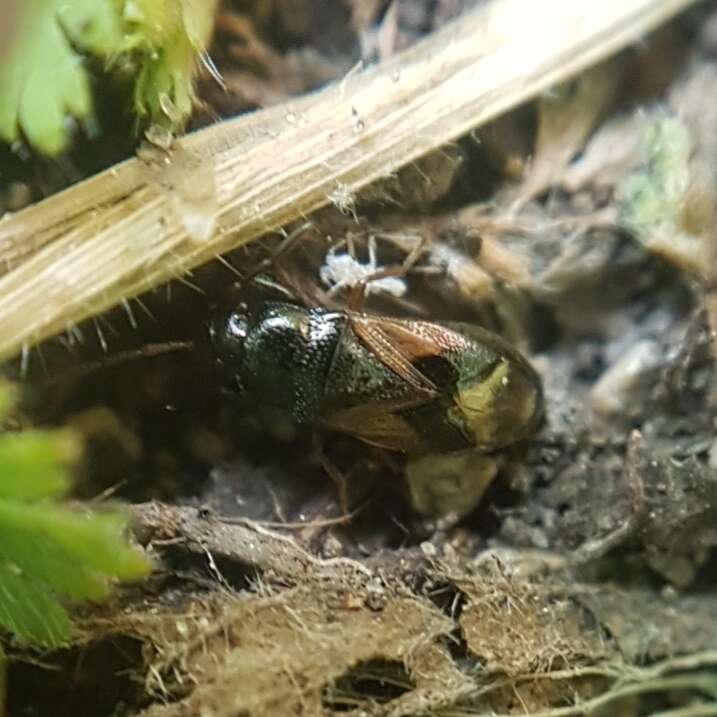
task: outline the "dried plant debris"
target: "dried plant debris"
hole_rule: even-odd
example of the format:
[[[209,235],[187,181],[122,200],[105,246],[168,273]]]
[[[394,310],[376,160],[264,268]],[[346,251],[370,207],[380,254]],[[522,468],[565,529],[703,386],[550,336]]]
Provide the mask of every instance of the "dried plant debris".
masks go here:
[[[222,8],[217,19],[216,36],[213,58],[222,77],[221,86],[207,77],[202,87],[204,97],[210,101],[212,108],[228,115],[251,108],[270,106],[323,85],[345,74],[351,68],[353,39],[348,35],[339,38],[335,47],[347,48],[344,54],[331,53],[328,46],[322,47],[324,41],[313,33],[309,17],[307,26],[294,22],[304,8],[297,8],[292,18],[281,18],[282,11],[278,8],[267,17],[261,3],[255,3],[250,13],[241,13],[228,7]],[[341,31],[339,23],[334,23],[333,27],[325,28],[328,33]]]
[[[351,8],[351,25],[358,33],[361,45],[361,56],[364,61],[389,58],[393,53],[414,43],[417,39],[439,27],[477,4],[477,0],[441,0],[437,2],[424,0],[348,0],[346,4]]]
[[[501,673],[513,676],[532,673],[541,673],[566,666],[579,664],[585,659],[596,661],[611,654],[598,630],[593,632],[586,627],[584,611],[565,596],[541,595],[532,585],[507,579],[477,580],[462,587],[467,602],[461,613],[460,624],[468,652],[478,659],[488,672]],[[512,615],[506,620],[507,611]]]
[[[263,0],[262,2],[225,4],[218,13],[214,42],[210,53],[221,82],[208,73],[201,80],[201,94],[211,105],[211,110],[226,116],[251,108],[270,106],[345,76],[358,62],[367,63],[388,58],[475,4],[475,0],[445,0],[441,2],[378,0],[326,4],[318,0]],[[211,113],[206,113],[206,120],[211,119]]]
[[[371,185],[359,195],[358,201],[370,205],[376,204],[387,207],[393,207],[425,213],[439,200],[447,194],[453,186],[463,160],[463,154],[459,146],[442,148],[421,158],[416,162],[408,165],[393,176]]]
[[[427,567],[397,553],[379,569],[349,570],[347,561],[313,561],[307,571],[290,575],[257,574],[241,591],[231,587],[196,588],[178,595],[169,578],[154,596],[126,593],[123,604],[86,615],[81,622],[86,642],[117,641],[143,644],[141,661],[135,653],[133,671],[151,703],[137,714],[149,717],[200,715],[346,714],[384,715],[513,713],[582,714],[602,704],[613,706],[628,696],[656,693],[679,704],[707,704],[717,696],[715,606],[708,598],[660,598],[651,593],[580,583],[554,566],[540,576],[522,577],[523,554],[499,557],[488,550],[471,563],[450,558]],[[274,537],[260,531],[252,537],[259,556],[278,550]],[[155,547],[165,555],[167,576],[172,576],[172,546],[159,540]],[[202,585],[195,567],[193,584]]]
[[[181,654],[153,663],[153,673],[157,675],[157,688],[172,690],[174,672],[184,683],[201,682],[200,686],[176,704],[153,707],[142,713],[148,716],[195,714],[210,710],[216,715],[255,714],[289,714],[300,708],[306,714],[322,714],[322,703],[351,705],[349,692],[342,696],[333,684],[347,681],[349,672],[378,659],[404,667],[407,679],[394,696],[389,693],[385,698],[391,705],[393,714],[411,714],[420,704],[421,691],[429,694],[436,678],[448,679],[465,689],[466,680],[434,649],[440,637],[450,630],[451,622],[427,604],[411,599],[394,599],[378,612],[362,606],[361,593],[355,593],[346,605],[340,592],[304,590],[228,608],[213,619],[209,630],[202,625],[192,634],[191,625]],[[433,661],[449,669],[442,675],[433,672]],[[414,663],[426,671],[411,669]],[[360,694],[354,700],[362,702]]]
[[[520,183],[513,201],[512,211],[516,211],[531,199],[557,183],[574,156],[582,150],[586,140],[596,124],[608,111],[618,92],[622,64],[618,59],[602,64],[585,73],[576,80],[560,86],[542,97],[538,104],[538,123],[534,153],[527,172]]]

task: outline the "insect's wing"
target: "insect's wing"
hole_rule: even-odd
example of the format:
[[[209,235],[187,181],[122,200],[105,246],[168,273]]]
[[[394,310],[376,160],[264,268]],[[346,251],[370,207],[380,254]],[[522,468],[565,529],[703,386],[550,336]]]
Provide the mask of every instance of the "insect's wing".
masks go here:
[[[370,363],[382,372],[380,380],[373,383],[374,389],[359,396],[355,387],[363,385],[361,381],[353,381],[352,388],[328,413],[327,425],[379,446],[410,453],[449,450],[472,446],[482,450],[494,450],[520,439],[532,430],[540,415],[541,396],[539,379],[525,359],[498,337],[476,327],[448,326],[428,322],[392,319],[351,313],[347,326],[351,336],[345,339],[365,354],[362,363]]]
[[[428,322],[369,317],[361,315],[352,315],[350,319],[350,327],[366,348],[386,366],[417,390],[425,393],[427,398],[436,397],[439,393],[439,388],[414,365],[417,360],[432,357],[443,357],[448,351],[459,351],[465,348],[466,340],[459,334],[442,326]]]
[[[424,322],[404,321],[351,313],[342,349],[352,356],[351,392],[341,392],[340,397],[325,413],[322,422],[327,428],[352,435],[368,443],[401,452],[414,453],[425,450],[425,439],[405,413],[411,409],[430,404],[441,396],[441,387],[414,365],[419,359],[442,356],[450,348],[445,339],[446,329]],[[369,391],[362,391],[363,379],[377,375],[382,376]],[[379,368],[362,374],[359,367],[373,365]],[[336,381],[342,386],[348,385],[345,381]]]
[[[336,411],[322,420],[322,424],[328,429],[347,434],[372,445],[399,452],[410,453],[421,452],[423,445],[423,440],[405,418],[400,415],[399,410],[409,408],[416,403],[380,402],[358,405]]]

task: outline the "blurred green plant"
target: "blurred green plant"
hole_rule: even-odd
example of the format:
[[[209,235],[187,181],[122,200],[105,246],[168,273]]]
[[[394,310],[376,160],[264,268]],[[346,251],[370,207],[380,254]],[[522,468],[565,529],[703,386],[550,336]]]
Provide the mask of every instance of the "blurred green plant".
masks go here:
[[[51,156],[62,150],[67,142],[67,117],[82,118],[89,116],[92,106],[89,76],[84,66],[84,54],[104,60],[106,70],[121,72],[134,77],[133,109],[136,114],[173,131],[180,129],[190,114],[194,100],[193,80],[200,56],[204,58],[213,23],[216,0],[29,0],[18,8],[11,46],[4,51],[0,65],[0,139],[12,143],[23,135],[31,146]]]
[[[69,466],[79,455],[79,444],[74,434],[64,431],[27,431],[0,433],[0,625],[12,633],[17,640],[37,646],[51,648],[65,644],[71,636],[72,624],[62,600],[102,599],[109,594],[114,579],[131,580],[147,575],[150,565],[141,552],[127,544],[122,534],[127,520],[120,511],[94,512],[82,507],[73,507],[60,501],[70,486]],[[12,404],[10,388],[0,383],[0,421],[4,418]]]
[[[689,183],[689,161],[691,149],[691,141],[687,127],[677,118],[665,115],[647,126],[643,142],[646,159],[645,167],[628,175],[617,190],[622,224],[640,238],[648,236],[659,227],[674,232],[679,229],[680,217]]]
[[[617,188],[616,195],[620,224],[635,236],[647,250],[661,256],[682,269],[709,281],[714,263],[714,227],[717,216],[717,187],[710,158],[697,152],[688,125],[678,117],[661,113],[646,126],[643,144],[644,163],[624,178]]]

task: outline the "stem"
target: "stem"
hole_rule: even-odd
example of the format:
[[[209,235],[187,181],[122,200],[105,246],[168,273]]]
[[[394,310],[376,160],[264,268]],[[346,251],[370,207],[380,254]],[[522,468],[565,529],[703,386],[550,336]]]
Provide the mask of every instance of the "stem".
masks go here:
[[[175,278],[208,261],[333,201],[345,205],[355,192],[622,49],[694,2],[690,0],[492,0],[471,11],[387,62],[350,75],[325,90],[283,105],[214,125],[178,140],[166,153],[160,149],[129,160],[0,221],[0,295],[0,358],[7,357],[110,307]]]

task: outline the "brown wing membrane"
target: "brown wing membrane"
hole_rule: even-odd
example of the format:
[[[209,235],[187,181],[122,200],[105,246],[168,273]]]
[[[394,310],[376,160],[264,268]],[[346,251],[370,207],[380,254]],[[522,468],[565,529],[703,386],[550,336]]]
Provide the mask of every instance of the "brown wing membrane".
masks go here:
[[[457,333],[439,325],[416,321],[404,321],[383,318],[378,319],[361,315],[350,315],[351,327],[356,335],[373,354],[386,366],[418,390],[432,396],[438,396],[438,390],[435,384],[418,370],[413,364],[416,359],[434,356],[440,356],[449,350],[462,349],[467,341]]]
[[[399,452],[415,453],[422,448],[422,441],[413,428],[400,416],[394,412],[413,404],[407,402],[389,402],[360,405],[337,411],[323,420],[322,424],[331,430],[351,435],[372,445]]]
[[[471,347],[471,342],[464,336],[448,327],[435,323],[411,320],[387,319],[382,318],[379,323],[381,329],[393,344],[399,347],[409,359],[415,359],[433,356],[439,356],[448,351],[460,351]]]

